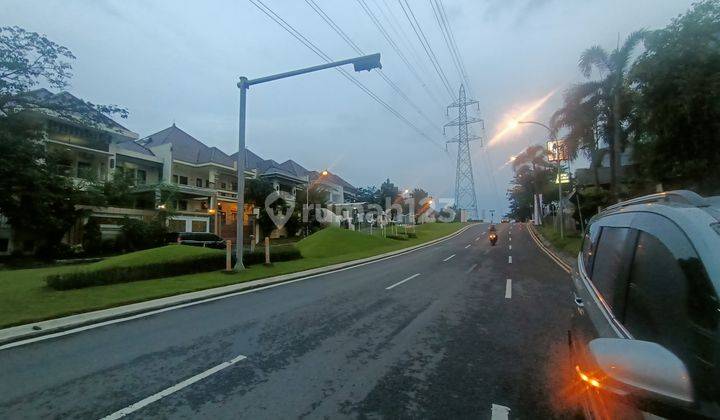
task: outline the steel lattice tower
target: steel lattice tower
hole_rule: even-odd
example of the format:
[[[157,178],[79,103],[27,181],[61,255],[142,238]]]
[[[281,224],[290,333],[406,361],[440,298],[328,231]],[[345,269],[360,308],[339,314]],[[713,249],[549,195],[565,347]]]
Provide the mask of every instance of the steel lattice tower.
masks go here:
[[[447,109],[458,107],[458,117],[443,127],[444,132],[446,127],[458,126],[458,136],[445,143],[458,143],[458,148],[455,187],[455,203],[457,210],[466,210],[470,219],[478,220],[478,210],[473,171],[470,150],[470,141],[479,140],[481,138],[469,133],[468,125],[474,123],[480,123],[484,125],[483,119],[475,117],[468,118],[467,111],[467,106],[474,104],[479,108],[477,100],[467,99],[464,86],[460,85],[458,100],[449,105]]]

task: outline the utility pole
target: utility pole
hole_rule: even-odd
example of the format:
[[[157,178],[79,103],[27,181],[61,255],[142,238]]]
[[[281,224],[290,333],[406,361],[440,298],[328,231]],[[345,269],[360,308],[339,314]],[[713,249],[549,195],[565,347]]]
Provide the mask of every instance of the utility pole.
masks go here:
[[[458,143],[458,148],[455,187],[455,205],[459,211],[466,210],[468,213],[469,219],[478,220],[478,211],[477,202],[470,150],[470,141],[481,140],[481,138],[473,134],[469,134],[468,125],[474,123],[480,123],[484,126],[484,122],[481,118],[467,116],[467,105],[475,104],[479,110],[479,103],[475,100],[467,99],[464,86],[460,85],[458,100],[449,105],[447,109],[458,107],[458,117],[454,120],[444,125],[443,133],[447,127],[458,126],[458,136],[446,142],[446,148],[448,143]]]

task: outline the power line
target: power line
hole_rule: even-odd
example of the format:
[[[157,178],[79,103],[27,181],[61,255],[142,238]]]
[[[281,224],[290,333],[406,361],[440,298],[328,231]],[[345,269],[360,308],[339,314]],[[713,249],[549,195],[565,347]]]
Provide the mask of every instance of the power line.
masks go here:
[[[463,75],[459,63],[454,50],[451,44],[449,35],[447,32],[447,28],[436,7],[438,7],[434,1],[430,0],[430,4],[436,21],[440,30],[441,34],[450,54],[453,63],[458,73],[459,78],[462,84],[464,80]]]
[[[371,20],[377,29],[390,45],[396,53],[427,92],[430,97],[436,102],[438,106],[442,106],[440,103],[429,90],[423,80],[404,54],[380,22],[364,0],[357,0],[357,2],[366,14]]]
[[[357,53],[361,55],[366,55],[364,51],[350,38],[330,16],[326,14],[322,8],[312,0],[305,0],[308,5],[353,49]],[[402,98],[422,116],[430,125],[439,131],[439,130],[435,124],[389,77],[380,69],[377,70],[383,80]]]
[[[463,77],[470,93],[472,94],[472,88],[469,80],[467,74],[463,59],[456,42],[453,31],[446,13],[442,0],[436,0],[441,17],[445,23],[446,28],[447,27],[451,42],[451,46],[452,45],[459,62]]]
[[[399,3],[408,21],[412,27],[426,54],[432,63],[435,70],[445,87],[451,99],[454,100],[454,96],[452,88],[434,52],[416,18],[407,0],[404,0],[404,6],[403,4],[403,0],[398,0]]]
[[[436,79],[432,75],[421,56],[408,36],[386,0],[382,0],[384,7],[387,11],[387,15],[382,7],[378,4],[377,0],[373,0],[377,8],[380,12],[384,19],[388,22],[388,26],[393,32],[399,40],[403,42],[406,50],[410,53],[417,67],[423,75],[431,75],[428,78],[433,89],[437,89],[442,96],[443,87],[438,84]],[[434,91],[432,92],[423,84],[428,94],[441,109],[445,108],[437,98]]]
[[[332,62],[333,60],[319,48],[276,13],[269,7],[260,0],[249,0],[252,4],[285,30],[326,62]],[[384,107],[391,113],[426,139],[442,149],[442,146],[431,138],[391,106],[384,101],[358,80],[351,75],[344,69],[339,67],[335,67],[344,77],[354,84],[369,96]]]

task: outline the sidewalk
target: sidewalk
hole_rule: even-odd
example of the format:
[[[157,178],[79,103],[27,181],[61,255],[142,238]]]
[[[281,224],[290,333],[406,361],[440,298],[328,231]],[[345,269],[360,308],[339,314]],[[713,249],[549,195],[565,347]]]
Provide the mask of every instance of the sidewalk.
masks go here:
[[[60,332],[76,328],[105,322],[109,323],[117,319],[135,316],[139,317],[152,312],[162,312],[181,305],[190,305],[222,298],[228,295],[242,293],[254,289],[270,287],[279,284],[330,273],[334,271],[368,263],[390,257],[399,255],[436,244],[449,239],[462,233],[474,225],[468,225],[446,236],[410,247],[374,256],[318,268],[225,286],[188,293],[95,311],[7,328],[0,330],[0,345],[31,338]]]

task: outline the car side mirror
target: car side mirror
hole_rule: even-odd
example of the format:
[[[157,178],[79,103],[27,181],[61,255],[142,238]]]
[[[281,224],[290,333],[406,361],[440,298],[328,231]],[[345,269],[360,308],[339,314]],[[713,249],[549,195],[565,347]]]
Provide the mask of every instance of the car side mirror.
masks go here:
[[[691,406],[694,402],[691,380],[686,366],[676,355],[657,343],[637,340],[610,338],[596,338],[589,343],[590,357],[594,362],[596,370],[593,374],[597,387],[634,401],[638,406],[652,409],[654,407],[664,411]]]

